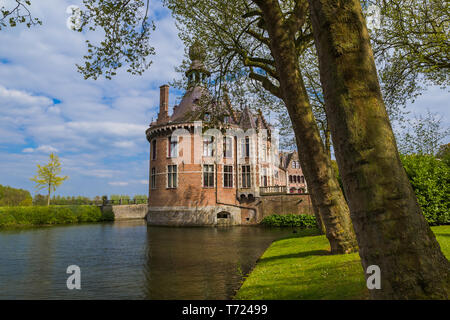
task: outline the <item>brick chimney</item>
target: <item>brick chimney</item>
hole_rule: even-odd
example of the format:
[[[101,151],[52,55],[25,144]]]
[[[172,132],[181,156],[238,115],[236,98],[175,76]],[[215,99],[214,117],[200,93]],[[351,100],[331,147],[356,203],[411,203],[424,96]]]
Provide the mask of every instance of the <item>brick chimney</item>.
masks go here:
[[[167,84],[160,87],[160,110],[158,116],[157,123],[164,123],[169,121],[169,116],[168,112],[169,108],[168,106],[169,102],[169,84],[168,86]]]

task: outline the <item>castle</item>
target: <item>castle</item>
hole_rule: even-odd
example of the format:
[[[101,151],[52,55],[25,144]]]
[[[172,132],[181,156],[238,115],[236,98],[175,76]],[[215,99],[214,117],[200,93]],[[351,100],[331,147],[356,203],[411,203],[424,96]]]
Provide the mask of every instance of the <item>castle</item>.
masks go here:
[[[200,44],[196,41],[189,51],[191,64],[186,74],[188,81],[188,87],[180,103],[173,108],[173,113],[169,116],[169,85],[160,86],[160,107],[158,117],[145,132],[150,145],[148,223],[156,225],[215,225],[222,224],[231,225],[254,224],[260,221],[264,215],[264,199],[278,195],[298,195],[301,199],[288,198],[295,203],[294,210],[299,202],[308,203],[307,187],[296,152],[279,153],[272,126],[267,122],[260,110],[256,115],[246,106],[240,111],[234,109],[228,101],[211,101],[205,84],[210,74],[204,64],[205,54]]]

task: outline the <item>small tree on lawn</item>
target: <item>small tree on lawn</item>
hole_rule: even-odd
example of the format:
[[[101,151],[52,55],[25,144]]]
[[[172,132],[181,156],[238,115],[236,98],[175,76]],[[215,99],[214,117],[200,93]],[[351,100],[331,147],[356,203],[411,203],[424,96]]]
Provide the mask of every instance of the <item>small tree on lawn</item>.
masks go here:
[[[59,159],[57,155],[50,153],[50,160],[48,164],[44,166],[37,164],[37,175],[29,180],[33,181],[37,184],[36,187],[37,190],[46,189],[48,190],[47,205],[48,207],[50,204],[50,200],[51,192],[56,190],[56,188],[62,184],[62,182],[69,178],[67,176],[61,177],[57,176],[60,174],[61,170]]]

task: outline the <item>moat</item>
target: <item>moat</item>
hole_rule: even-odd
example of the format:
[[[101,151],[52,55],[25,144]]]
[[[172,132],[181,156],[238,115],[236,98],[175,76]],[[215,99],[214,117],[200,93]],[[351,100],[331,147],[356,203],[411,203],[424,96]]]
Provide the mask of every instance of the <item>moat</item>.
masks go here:
[[[0,299],[231,299],[242,281],[242,274],[248,273],[256,261],[272,241],[292,233],[291,229],[272,229],[261,227],[231,227],[225,228],[203,227],[188,228],[150,227],[142,220],[103,223],[4,230],[0,231]],[[65,273],[68,265],[78,265],[81,270],[81,290],[67,290],[66,281],[70,275]]]

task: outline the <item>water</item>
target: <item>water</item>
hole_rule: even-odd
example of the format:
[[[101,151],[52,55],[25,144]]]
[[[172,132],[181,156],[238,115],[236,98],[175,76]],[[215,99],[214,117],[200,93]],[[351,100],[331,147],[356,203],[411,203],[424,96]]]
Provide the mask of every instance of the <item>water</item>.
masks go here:
[[[194,228],[148,227],[144,221],[119,221],[112,223],[103,223],[7,230],[0,231],[0,299],[228,299],[232,297],[242,281],[242,273],[248,273],[260,256],[272,241],[291,233],[290,229],[284,230],[258,227]],[[81,290],[67,290],[66,281],[70,274],[66,274],[66,270],[69,265],[78,265],[81,269]]]

